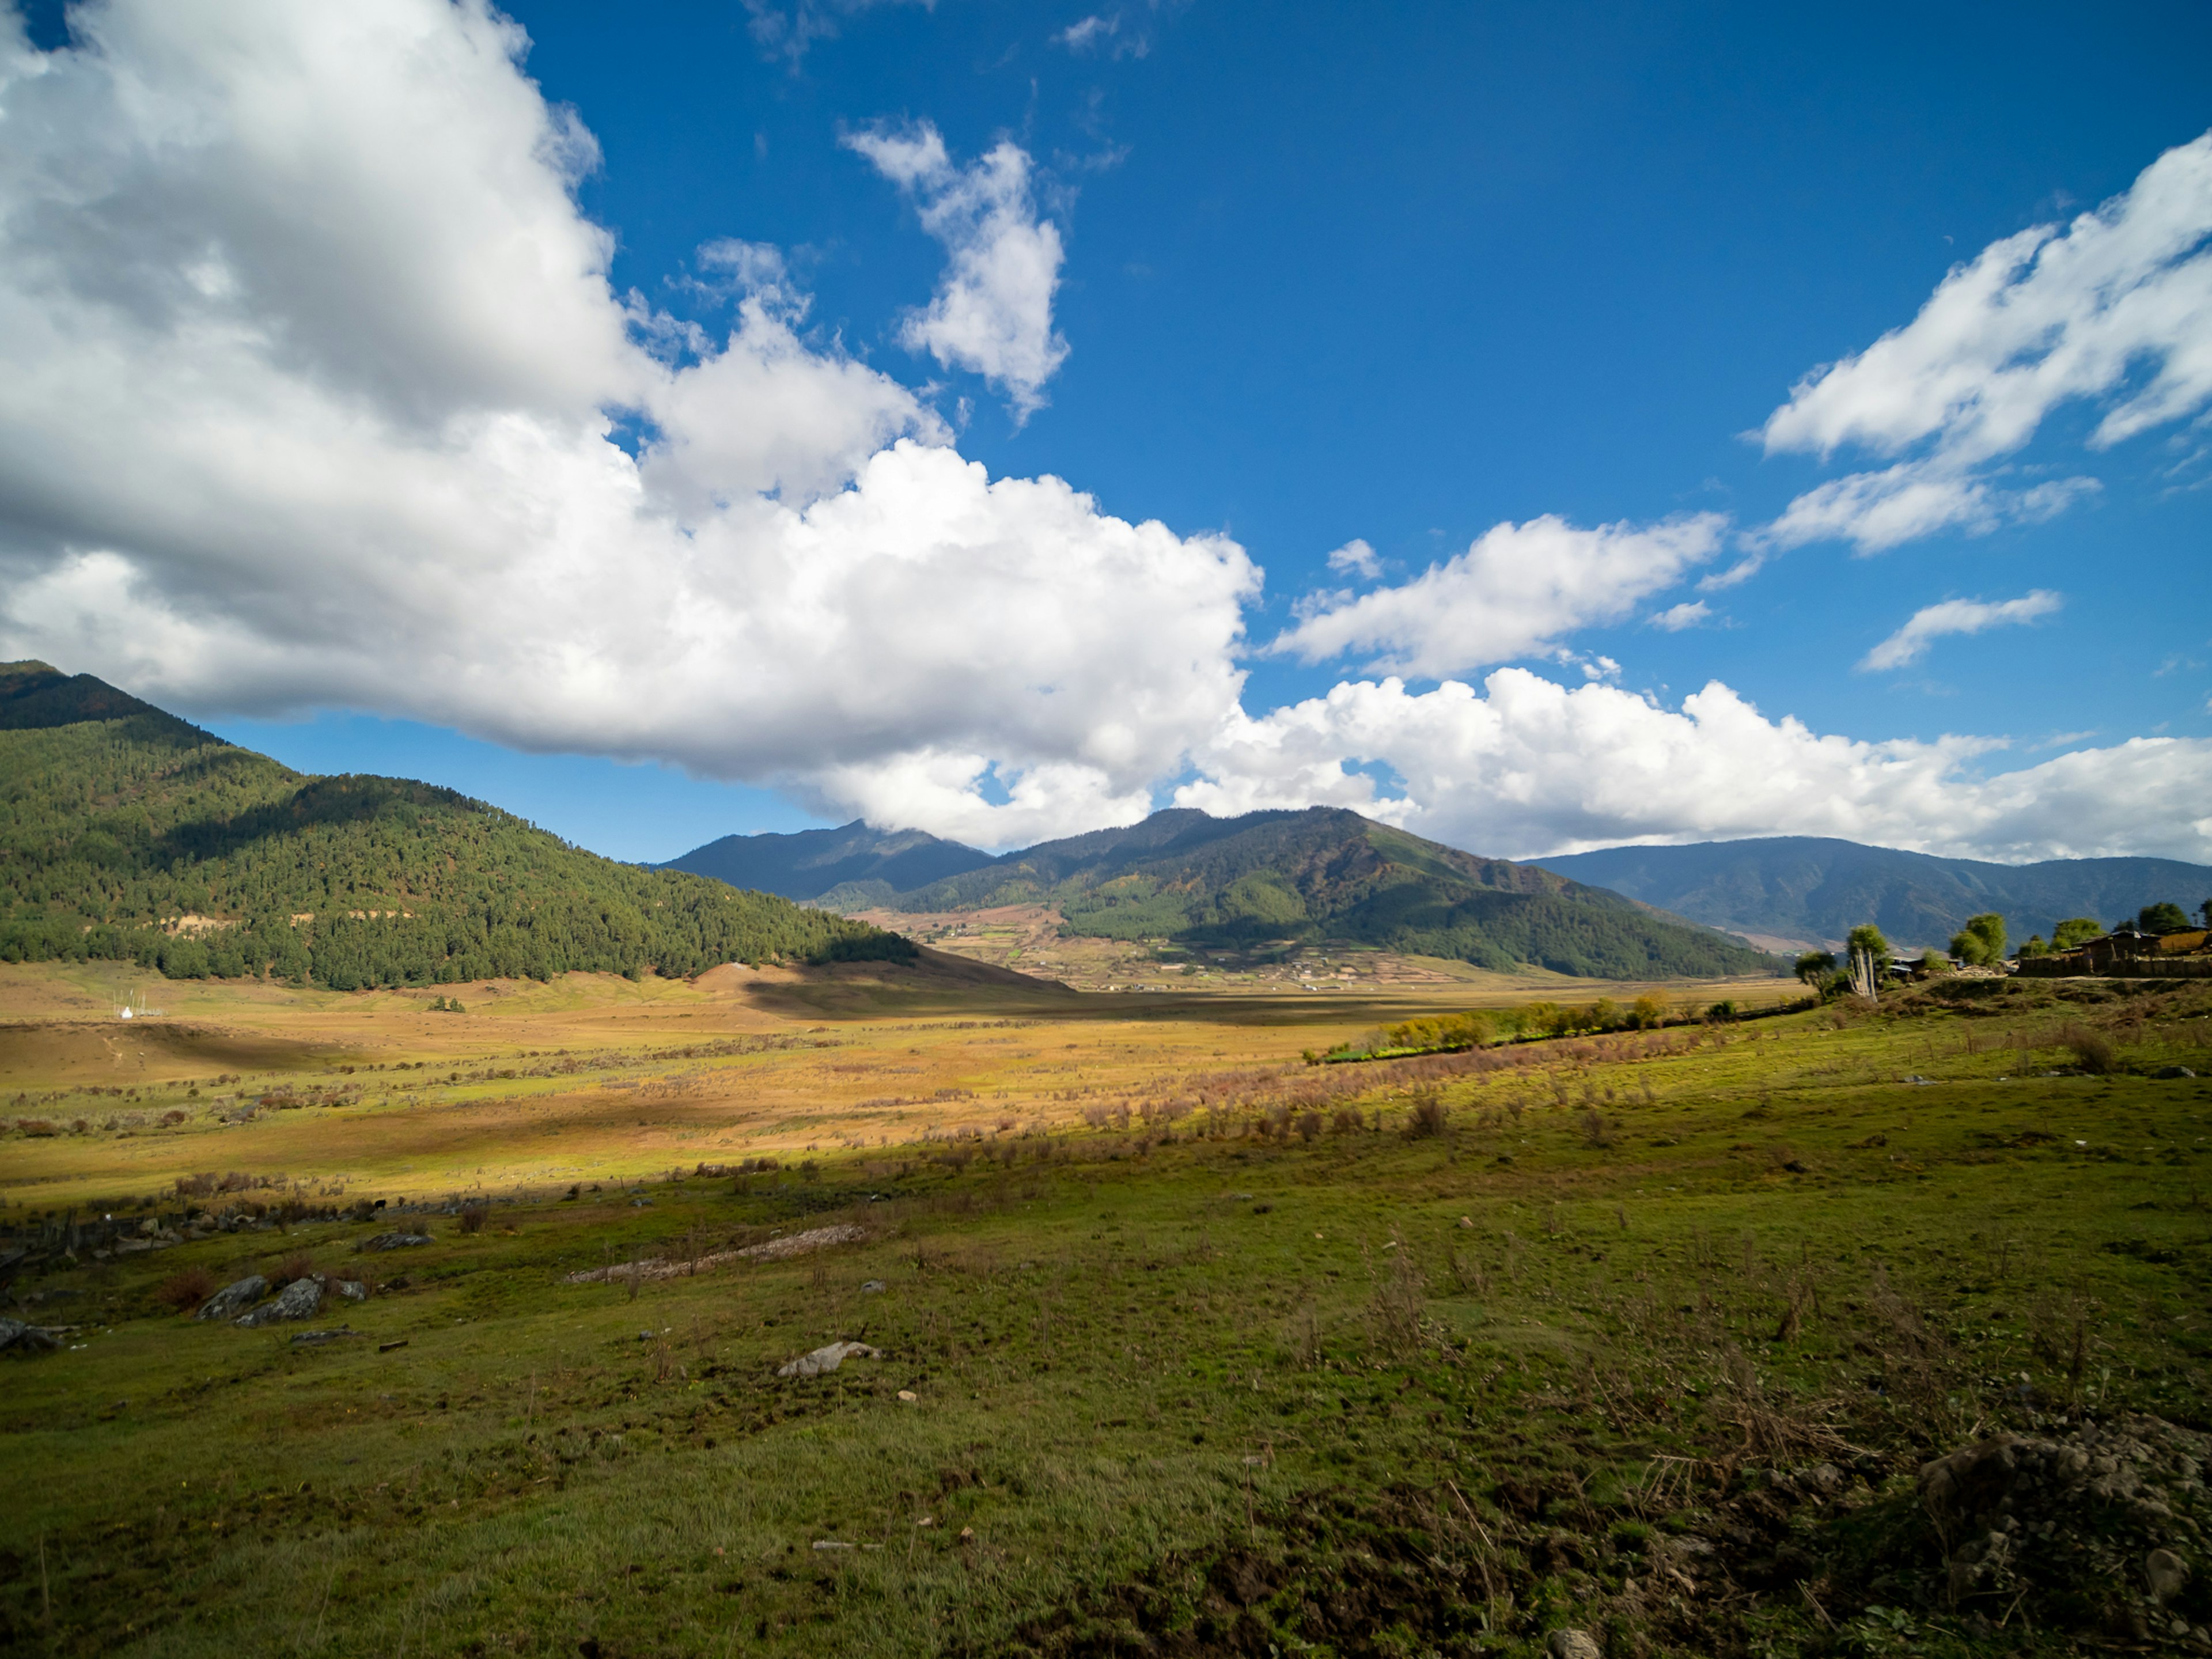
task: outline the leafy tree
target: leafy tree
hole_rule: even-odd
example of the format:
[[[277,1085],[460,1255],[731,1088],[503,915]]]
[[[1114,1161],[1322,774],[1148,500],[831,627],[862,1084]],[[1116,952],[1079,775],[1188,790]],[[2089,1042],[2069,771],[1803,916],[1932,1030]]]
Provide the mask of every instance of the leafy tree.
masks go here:
[[[2160,902],[2144,906],[2138,913],[2136,925],[2145,933],[2161,934],[2187,931],[2191,926],[2189,917],[2179,904],[2170,902]]]
[[[2075,917],[2060,921],[2054,929],[2051,944],[2054,950],[2064,951],[2088,940],[2103,936],[2107,930],[2094,919],[2086,917]]]
[[[2019,954],[2022,959],[2032,959],[2044,957],[2051,954],[2051,946],[2038,934],[2034,934],[2021,946]]]
[[[1826,982],[1837,971],[1837,960],[1832,951],[1808,951],[1799,956],[1794,965],[1794,975],[1809,987],[1817,987]]]
[[[1967,965],[1994,965],[2003,961],[2006,941],[2006,929],[2003,917],[1995,913],[1984,913],[1970,918],[1962,932],[1954,936],[1950,942],[1950,955]]]
[[[1851,928],[1846,941],[1847,957],[1852,965],[1846,977],[1846,983],[1856,985],[1856,962],[1863,952],[1871,957],[1874,978],[1877,985],[1891,963],[1892,954],[1888,943],[1877,926],[1868,922]]]

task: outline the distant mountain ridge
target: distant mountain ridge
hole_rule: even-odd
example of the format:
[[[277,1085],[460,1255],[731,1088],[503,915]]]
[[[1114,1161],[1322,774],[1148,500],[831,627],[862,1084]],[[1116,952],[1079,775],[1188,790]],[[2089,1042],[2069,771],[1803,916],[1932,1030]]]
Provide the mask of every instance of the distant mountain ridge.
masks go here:
[[[2212,895],[2212,867],[2163,859],[2125,857],[2050,860],[2020,866],[1948,858],[1828,838],[1777,837],[1674,846],[1626,847],[1545,859],[1543,867],[1615,890],[1711,927],[1778,945],[1835,947],[1854,926],[1871,920],[1895,945],[1943,946],[1972,914],[1994,911],[2005,915],[2014,943],[2038,933],[2047,939],[2059,920],[2087,915],[2109,925],[2152,902],[2171,898],[2190,909]]]
[[[1315,808],[1218,817],[1187,808],[1158,812],[1139,823],[1044,842],[902,890],[878,876],[823,890],[811,901],[829,908],[920,913],[1024,903],[1055,904],[1074,933],[1132,939],[1161,938],[1193,946],[1334,940],[1460,959],[1502,970],[1532,964],[1586,977],[1705,976],[1771,971],[1774,961],[1730,939],[1619,896],[1529,866],[1462,853],[1336,808]]]
[[[992,861],[992,854],[918,830],[880,831],[858,819],[835,829],[721,837],[658,866],[704,876],[798,901],[814,901],[837,888],[866,885],[884,896],[956,876]]]

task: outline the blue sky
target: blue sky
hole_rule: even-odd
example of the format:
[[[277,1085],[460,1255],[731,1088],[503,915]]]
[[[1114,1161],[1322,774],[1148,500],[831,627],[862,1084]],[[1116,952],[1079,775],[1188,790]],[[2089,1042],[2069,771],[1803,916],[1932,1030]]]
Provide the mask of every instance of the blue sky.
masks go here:
[[[405,676],[258,660],[258,590],[204,576],[213,556],[0,478],[22,573],[63,595],[12,617],[15,644],[106,673],[301,767],[406,773],[459,785],[614,856],[665,859],[711,836],[871,815],[1006,845],[1178,798],[1218,810],[1335,799],[1478,850],[1522,855],[1607,842],[1808,831],[2002,857],[2135,849],[2207,857],[2212,647],[2203,399],[2192,392],[2116,440],[2098,427],[2178,356],[2212,350],[2201,310],[2078,395],[2051,397],[2021,441],[1978,447],[1938,422],[1884,449],[1867,438],[1897,375],[1804,414],[1798,447],[1769,453],[1756,434],[1803,379],[1911,324],[1952,267],[2035,225],[2067,226],[2212,127],[2212,15],[2192,6],[1858,8],[1826,15],[1768,8],[1013,6],[515,3],[527,77],[599,145],[567,185],[578,224],[612,234],[605,278],[668,365],[710,364],[746,293],[765,294],[807,361],[870,371],[884,413],[868,443],[916,434],[1010,479],[1061,477],[1113,520],[1161,520],[1185,548],[1228,538],[1265,584],[1176,575],[1081,647],[1129,663],[1040,686],[1052,660],[976,672],[979,703],[1087,692],[1091,709],[1011,724],[933,701],[930,682],[1008,655],[997,588],[965,601],[966,567],[936,572],[913,626],[953,643],[902,678],[875,646],[845,666],[881,699],[815,693],[802,720],[763,691],[674,683],[653,719],[580,709],[574,680],[533,692],[527,665],[498,672],[558,718],[421,687],[485,659],[416,618],[391,623]],[[930,352],[915,329],[969,242],[927,226],[998,145],[1027,167],[1003,223],[1059,239],[1044,342],[1066,357],[1027,380],[985,349]],[[1871,552],[1830,534],[1766,546],[1755,574],[1716,586],[1796,500],[1837,478],[1928,459],[1986,498]],[[1671,565],[1638,543],[1519,631],[1487,623],[1516,565],[1577,556],[1556,538],[1500,542],[1484,571],[1449,568],[1486,532],[1548,516],[1573,533],[1704,522]],[[353,588],[301,590],[292,614],[374,605],[379,535],[324,503],[270,569],[345,566]],[[171,647],[125,645],[63,616],[106,580],[160,580]],[[1717,680],[1732,704],[1644,731],[1626,706],[1485,683],[1502,668],[1576,693],[1615,689],[1669,716]],[[305,317],[233,222],[210,210],[254,314]],[[75,49],[118,65],[160,28],[122,5],[81,14]],[[1086,529],[1030,517],[1015,534],[1043,586]],[[587,611],[529,623],[532,663],[571,652]],[[1695,799],[1630,801],[1638,766],[1704,777]],[[1070,628],[1130,586],[1126,571],[1069,581]],[[609,428],[631,453],[667,440],[665,404]],[[621,657],[598,695],[619,701],[653,665]],[[51,7],[28,14],[34,44],[70,52]],[[1096,726],[1158,695],[1132,736]],[[744,270],[703,250],[730,238],[754,246]],[[1633,604],[1590,597],[1619,567]],[[1621,793],[1562,781],[1616,769]],[[1326,562],[1356,538],[1372,561]]]

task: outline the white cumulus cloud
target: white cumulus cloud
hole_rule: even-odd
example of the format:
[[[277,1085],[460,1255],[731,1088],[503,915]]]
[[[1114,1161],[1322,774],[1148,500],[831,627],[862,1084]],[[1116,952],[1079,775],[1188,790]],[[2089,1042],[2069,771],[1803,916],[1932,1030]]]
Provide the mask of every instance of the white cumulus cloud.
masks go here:
[[[2212,740],[2149,738],[2069,754],[2023,770],[1985,776],[1974,764],[2003,744],[1975,736],[1872,743],[1814,732],[1793,718],[1769,719],[1725,684],[1711,684],[1673,710],[1607,684],[1565,689],[1523,668],[1504,668],[1475,686],[1453,680],[1417,695],[1395,678],[1340,684],[1325,696],[1232,721],[1199,755],[1200,776],[1177,791],[1176,803],[1224,812],[1316,803],[1348,806],[1453,844],[1498,855],[1533,858],[1635,841],[1682,842],[1781,834],[1820,835],[1948,854],[2007,860],[2129,853],[2212,859]],[[1381,763],[1403,781],[1403,793],[1387,797],[1358,765]]]
[[[1646,596],[1675,582],[1686,570],[1711,557],[1721,547],[1725,520],[1706,513],[1641,527],[1622,523],[1583,530],[1554,515],[1496,526],[1458,555],[1405,583],[1358,596],[1331,595],[1269,647],[1312,662],[1353,653],[1377,669],[1433,678],[1555,650],[1562,635],[1578,628],[1613,622],[1630,615]]]
[[[1905,624],[1875,647],[1858,665],[1866,671],[1882,671],[1908,665],[1921,659],[1936,640],[1948,635],[1976,634],[1995,627],[2027,624],[2057,611],[2063,605],[2060,594],[2046,590],[2035,590],[2019,599],[1998,602],[1948,600],[1918,610]]]
[[[1052,324],[1052,306],[1065,254],[1056,225],[1037,216],[1029,155],[1010,141],[1002,141],[965,169],[954,166],[938,129],[926,122],[902,130],[871,130],[848,134],[843,142],[915,198],[924,228],[946,248],[949,264],[930,305],[907,315],[900,338],[911,349],[927,352],[944,366],[970,369],[1004,389],[1020,419],[1042,406],[1042,388],[1065,360],[1070,348]]]
[[[1234,543],[1115,519],[1056,477],[991,479],[898,383],[799,334],[805,306],[769,251],[721,244],[701,257],[746,289],[720,338],[674,327],[609,288],[610,237],[578,212],[572,190],[595,151],[520,70],[524,35],[479,0],[390,0],[356,6],[112,0],[72,12],[78,49],[36,52],[11,11],[0,15],[0,651],[50,658],[202,715],[353,706],[414,717],[526,749],[667,758],[708,775],[781,783],[829,810],[951,823],[997,843],[1139,815],[1146,787],[1235,708],[1243,679],[1232,659],[1259,573]],[[635,457],[617,441],[623,420],[649,434]]]
[[[1678,632],[1700,626],[1711,618],[1710,605],[1703,600],[1682,602],[1656,613],[1649,618],[1651,625],[1670,632]]]
[[[1380,575],[1380,560],[1374,549],[1363,538],[1355,538],[1326,555],[1326,567],[1335,573],[1355,574],[1370,580]]]
[[[1759,429],[1766,453],[1802,452],[1827,457],[1847,447],[1904,459],[1887,469],[1833,480],[1794,501],[1767,534],[1780,547],[1832,537],[1873,552],[1948,526],[1980,533],[2009,520],[2047,516],[2095,486],[2091,479],[2069,478],[2022,491],[1993,482],[1994,465],[2025,448],[2055,408],[2078,400],[2102,408],[2089,443],[2096,450],[2199,412],[2212,400],[2212,133],[2162,154],[2120,195],[2064,227],[2041,224],[1999,240],[1950,272],[1914,319],[1855,356],[1809,374]]]

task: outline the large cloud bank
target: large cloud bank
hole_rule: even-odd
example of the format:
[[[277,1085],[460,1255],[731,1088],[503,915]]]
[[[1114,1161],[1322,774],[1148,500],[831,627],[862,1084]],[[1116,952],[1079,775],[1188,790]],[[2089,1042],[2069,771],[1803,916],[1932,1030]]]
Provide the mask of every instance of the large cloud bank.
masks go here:
[[[1453,843],[1516,857],[1566,852],[1630,841],[1686,842],[1778,834],[1817,835],[1998,861],[2147,852],[2203,860],[2212,845],[2212,744],[2172,738],[2139,739],[1984,779],[1972,764],[2001,744],[1974,738],[1871,743],[1815,733],[1794,719],[1769,720],[1724,684],[1711,684],[1672,711],[1625,690],[1595,683],[1568,690],[1522,668],[1492,672],[1480,689],[1453,680],[1418,694],[1395,678],[1340,684],[1326,695],[1225,727],[1204,756],[1208,775],[1180,789],[1176,802],[1222,813],[1319,802],[1350,806]],[[1398,774],[1399,793],[1385,793],[1372,775],[1376,763]]]
[[[1244,619],[1261,574],[1233,541],[1117,520],[1056,477],[990,479],[906,386],[817,339],[773,250],[732,240],[702,249],[698,267],[733,289],[732,321],[711,337],[610,286],[611,240],[574,204],[594,143],[522,73],[522,34],[478,0],[300,6],[285,0],[108,0],[75,10],[76,48],[40,53],[0,9],[0,651],[43,656],[203,715],[354,706],[428,720],[524,748],[667,759],[712,776],[781,784],[817,806],[1000,846],[1138,817],[1173,779],[1185,801],[1221,809],[1340,800],[1480,849],[1526,854],[1610,841],[1808,830],[1997,856],[2120,849],[2212,857],[2212,754],[2187,742],[2124,744],[1981,781],[1982,741],[1863,744],[1766,717],[1716,684],[1671,712],[1602,682],[1563,688],[1501,663],[1565,651],[1575,629],[1620,620],[1717,556],[1725,527],[1710,518],[1583,530],[1549,517],[1501,527],[1402,586],[1314,596],[1279,649],[1442,680],[1429,691],[1365,680],[1256,717],[1241,707]],[[855,143],[912,196],[948,253],[944,284],[904,325],[915,348],[986,375],[1030,409],[1066,349],[1049,315],[1063,250],[1032,204],[1027,157],[1009,143],[963,168],[920,126]],[[1953,373],[1911,417],[1845,392],[1847,365],[1804,389],[1769,434],[1777,446],[1945,444],[1967,404]],[[2182,326],[2108,425],[2191,406],[2204,331]],[[2125,204],[1997,259],[1986,306],[2073,246],[2108,247],[2136,222]],[[2198,257],[2129,231],[2148,251],[2106,258],[2186,311]],[[1334,568],[1373,583],[1379,562],[1347,549]],[[1658,618],[1680,627],[1705,613],[1680,603]],[[1925,350],[1888,380],[1918,386]]]
[[[1242,680],[1231,659],[1257,572],[1234,544],[1111,519],[1056,478],[988,480],[905,387],[860,363],[804,343],[787,292],[757,285],[730,333],[669,362],[640,343],[668,333],[608,283],[611,239],[576,211],[571,186],[595,159],[591,137],[519,72],[521,33],[480,4],[412,0],[333,7],[125,0],[76,13],[82,50],[37,54],[9,18],[0,81],[0,582],[8,642],[194,709],[269,712],[332,703],[397,712],[524,747],[666,757],[713,775],[780,779],[833,806],[915,817],[1000,842],[1143,811],[1149,786],[1234,707]],[[644,418],[654,435],[635,459],[614,441],[617,411]],[[1014,801],[988,808],[972,786],[991,763]],[[896,780],[928,780],[908,801]]]

